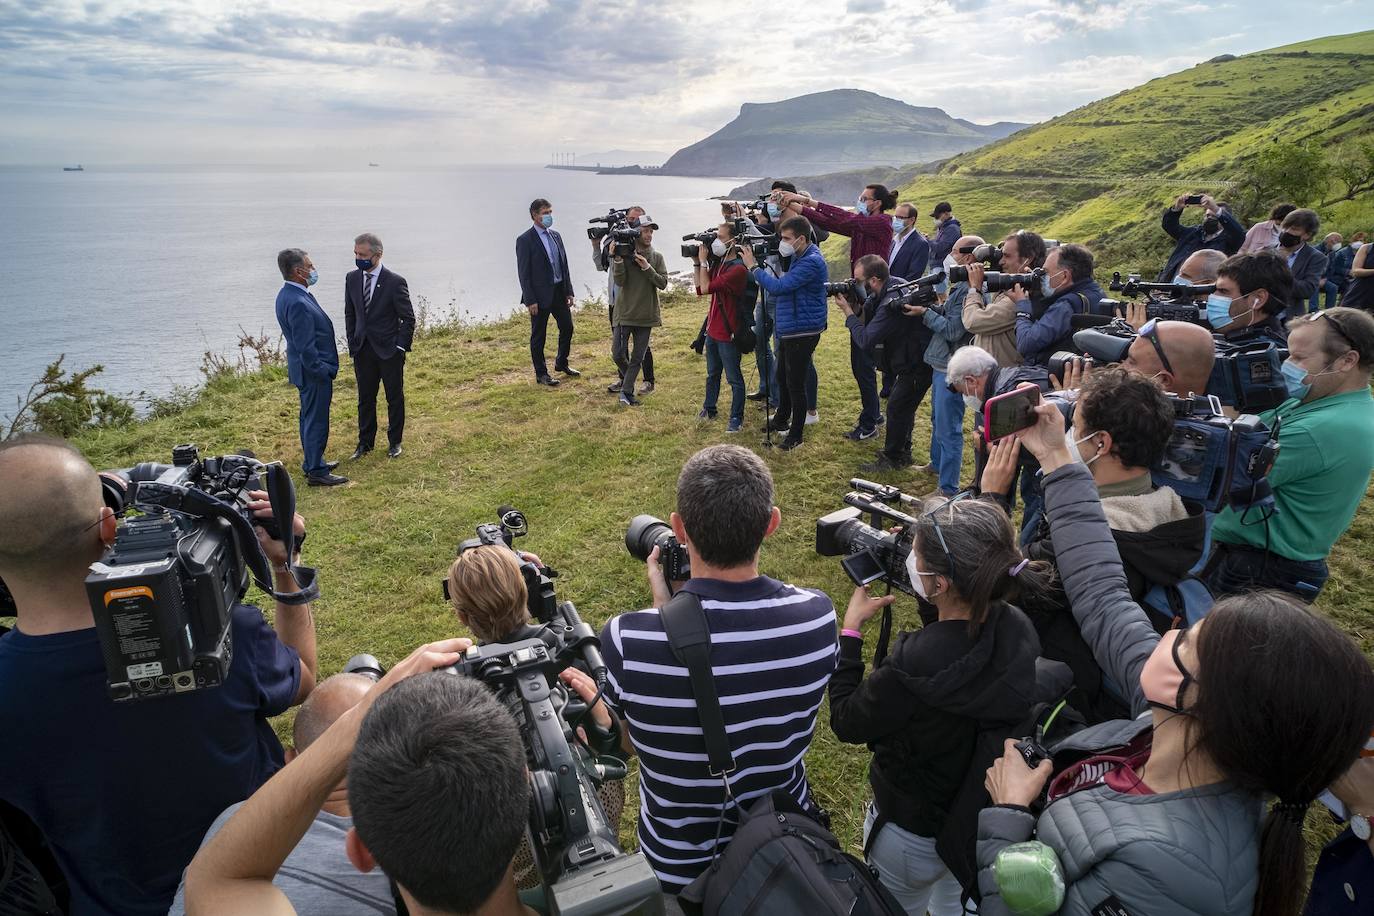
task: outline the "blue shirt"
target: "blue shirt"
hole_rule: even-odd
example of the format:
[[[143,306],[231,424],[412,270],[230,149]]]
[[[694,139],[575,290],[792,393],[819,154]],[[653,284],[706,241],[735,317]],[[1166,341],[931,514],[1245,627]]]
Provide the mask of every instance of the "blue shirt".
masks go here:
[[[72,915],[162,916],[170,906],[182,872],[196,852],[206,830],[224,808],[249,796],[283,764],[282,748],[266,718],[286,711],[299,689],[300,665],[296,651],[282,644],[256,607],[239,605],[232,616],[233,657],[228,678],[220,687],[146,700],[114,703],[106,691],[106,670],[95,627],[36,637],[13,630],[0,639],[0,798],[24,812],[46,836],[69,883]]]
[[[550,262],[553,275],[554,283],[561,282],[562,278],[557,246],[549,230],[540,225],[535,225],[536,230],[543,244]]]

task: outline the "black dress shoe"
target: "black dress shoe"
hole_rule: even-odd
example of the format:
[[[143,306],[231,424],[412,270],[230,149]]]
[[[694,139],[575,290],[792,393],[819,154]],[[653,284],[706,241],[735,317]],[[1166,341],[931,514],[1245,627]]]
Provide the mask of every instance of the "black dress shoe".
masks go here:
[[[580,371],[568,366],[562,367],[555,367],[557,371],[570,378],[576,378],[582,375]]]
[[[338,466],[339,462],[337,461],[326,461],[325,466],[326,470],[332,472]]]
[[[307,485],[314,487],[332,487],[349,483],[349,479],[343,476],[326,472],[325,474],[313,475],[307,475]]]
[[[767,397],[767,390],[758,390],[747,394],[746,395],[746,399],[752,401],[757,401],[762,400]]]
[[[402,453],[403,450],[400,444],[390,445],[387,452],[388,458],[394,459],[399,457]]]
[[[560,384],[559,380],[553,378],[548,375],[537,376],[537,384],[555,387]]]
[[[370,446],[366,446],[359,445],[351,455],[350,460],[355,461],[361,458],[374,449]],[[328,470],[332,471],[333,467],[327,465]]]

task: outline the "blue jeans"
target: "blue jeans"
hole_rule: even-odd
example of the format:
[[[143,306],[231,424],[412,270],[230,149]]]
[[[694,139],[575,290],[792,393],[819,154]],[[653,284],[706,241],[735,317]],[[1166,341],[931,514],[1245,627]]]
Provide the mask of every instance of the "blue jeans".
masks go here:
[[[1323,282],[1313,293],[1309,301],[1308,312],[1315,312],[1321,309],[1330,309],[1334,306],[1341,287],[1329,279]],[[1325,300],[1323,304],[1319,303],[1324,293]]]
[[[876,373],[876,367],[870,355],[850,340],[850,354],[851,370],[858,386],[861,403],[861,409],[857,422],[858,429],[866,430],[875,429],[881,415]]]
[[[1201,577],[1216,598],[1238,594],[1254,589],[1271,588],[1286,591],[1309,603],[1315,600],[1330,575],[1325,560],[1303,561],[1293,560],[1249,546],[1216,542]]]
[[[730,341],[718,341],[708,335],[705,346],[707,369],[705,397],[703,407],[710,414],[716,414],[722,369],[732,391],[730,423],[734,427],[743,423],[745,400],[745,385],[741,369],[741,355],[737,347]]]
[[[963,448],[963,425],[965,405],[961,396],[948,390],[946,372],[936,369],[933,373],[931,404],[932,408],[931,463],[937,467],[940,489],[948,494],[958,491],[962,466]]]
[[[324,455],[328,443],[330,422],[330,408],[332,397],[332,379],[327,378],[321,379],[307,377],[298,389],[300,398],[299,431],[304,457],[302,468],[307,476],[327,474]]]

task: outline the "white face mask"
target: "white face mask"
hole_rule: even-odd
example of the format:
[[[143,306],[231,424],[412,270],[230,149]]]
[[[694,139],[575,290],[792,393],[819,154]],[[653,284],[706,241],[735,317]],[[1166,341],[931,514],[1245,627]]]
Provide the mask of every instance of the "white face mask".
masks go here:
[[[1078,447],[1082,443],[1088,441],[1098,434],[1097,432],[1091,433],[1080,439],[1075,439],[1072,428],[1065,432],[1066,444],[1071,456],[1076,463],[1084,464],[1085,466],[1090,465],[1101,456],[1100,446],[1097,453],[1090,459],[1084,460]]]
[[[976,412],[982,408],[982,402],[975,396],[965,394],[962,396],[965,405],[967,409]]]
[[[929,600],[930,596],[927,593],[924,580],[928,573],[922,573],[917,569],[915,550],[910,550],[905,561],[905,566],[908,577],[919,597]]]
[[[728,247],[724,241],[718,238],[711,243],[711,248],[712,254],[719,258],[725,255]]]
[[[786,241],[781,241],[779,244],[778,252],[781,257],[790,257],[796,254],[796,250],[793,245]]]

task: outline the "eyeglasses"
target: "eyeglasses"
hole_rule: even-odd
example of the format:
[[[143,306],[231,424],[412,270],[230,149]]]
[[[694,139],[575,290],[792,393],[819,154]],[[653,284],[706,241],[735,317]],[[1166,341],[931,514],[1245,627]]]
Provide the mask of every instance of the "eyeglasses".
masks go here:
[[[1343,328],[1340,322],[1325,311],[1317,311],[1305,318],[1306,322],[1310,323],[1324,318],[1336,331],[1343,340],[1354,350],[1358,352],[1359,348],[1357,344]]]
[[[972,490],[965,490],[946,500],[935,507],[923,513],[918,521],[929,519],[944,554],[952,577],[955,567],[955,562],[949,550],[938,520],[938,513],[942,510],[949,508],[949,520],[953,520],[953,504],[972,496]]]
[[[1165,371],[1174,375],[1174,371],[1158,337],[1158,319],[1151,319],[1142,326],[1139,332],[1139,336],[1150,341]]]

